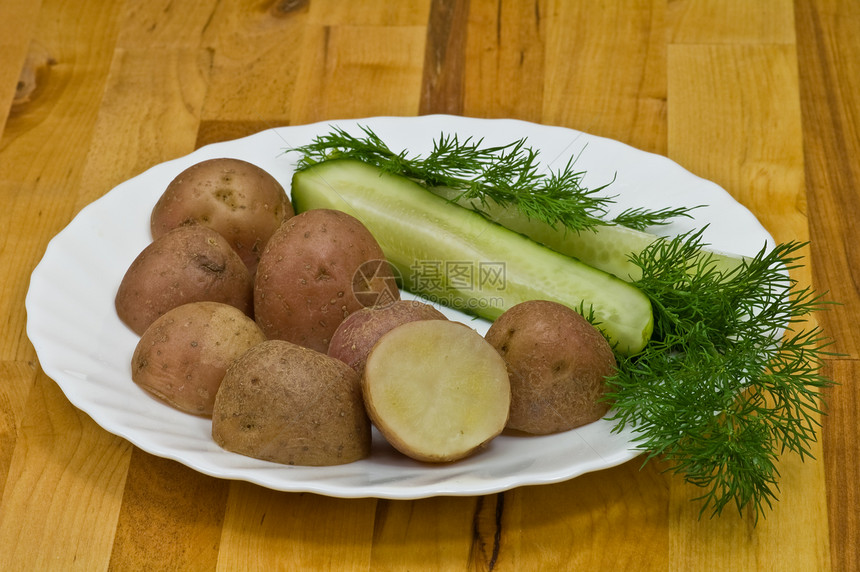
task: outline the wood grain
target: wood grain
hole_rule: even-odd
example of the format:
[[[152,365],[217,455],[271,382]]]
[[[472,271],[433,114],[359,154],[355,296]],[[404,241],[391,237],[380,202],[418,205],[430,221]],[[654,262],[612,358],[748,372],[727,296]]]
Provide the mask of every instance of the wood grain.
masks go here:
[[[0,251],[0,268],[9,269],[0,287],[0,309],[7,327],[14,333],[0,340],[0,359],[16,360],[32,358],[33,353],[23,333],[25,322],[23,303],[30,272],[50,236],[58,232],[74,213],[74,196],[80,184],[83,165],[82,152],[90,146],[93,122],[98,111],[101,93],[110,63],[117,31],[115,12],[90,3],[73,7],[47,3],[42,6],[30,47],[56,63],[48,66],[36,77],[42,84],[33,90],[28,100],[11,108],[0,142],[0,172],[8,173],[0,183],[0,200],[4,206],[0,215],[0,226],[3,230],[3,247]],[[88,44],[77,44],[72,40],[81,29],[92,34]]]
[[[24,416],[25,406],[30,391],[34,384],[36,373],[36,363],[9,362],[3,361],[0,364],[0,378],[3,382],[0,386],[0,497],[2,497],[5,483],[8,475]]]
[[[751,570],[857,570],[860,529],[857,487],[860,452],[860,394],[855,383],[860,348],[857,228],[860,143],[860,4],[852,0],[464,0],[279,0],[108,2],[97,0],[3,0],[0,32],[0,317],[0,569],[5,570]],[[571,480],[488,495],[411,500],[345,499],[274,491],[251,484],[215,479],[172,461],[153,456],[106,432],[74,407],[43,371],[25,332],[28,279],[50,239],[87,204],[143,170],[209,143],[237,138],[271,127],[351,117],[432,113],[515,118],[585,130],[668,156],[695,173],[718,183],[755,214],[777,240],[810,240],[794,277],[842,303],[812,320],[837,342],[824,372],[840,384],[829,389],[815,459],[781,458],[779,499],[757,524],[729,508],[719,518],[698,517],[697,490],[671,474],[660,460],[642,466],[640,459]]]
[[[804,153],[814,281],[816,287],[841,304],[838,310],[825,312],[820,318],[825,331],[835,338],[834,351],[849,355],[852,360],[834,360],[828,365],[832,378],[842,384],[827,392],[827,415],[823,420],[823,441],[828,490],[830,545],[834,570],[855,570],[860,559],[860,512],[857,508],[857,488],[847,484],[857,482],[859,464],[853,450],[860,438],[860,393],[855,383],[860,340],[857,324],[860,306],[857,269],[860,259],[857,246],[858,197],[857,192],[860,168],[856,159],[860,154],[860,103],[856,97],[860,67],[860,7],[854,2],[827,1],[818,3],[795,2],[798,47],[801,109],[803,117]]]
[[[824,2],[817,4],[796,2],[797,24],[801,39],[798,43],[798,54],[804,64],[799,69],[805,145],[804,152],[809,214],[812,220],[822,223],[809,225],[815,259],[813,267],[817,286],[842,305],[841,311],[825,313],[821,318],[828,331],[841,333],[836,340],[835,350],[855,358],[860,356],[860,332],[857,327],[856,316],[860,315],[860,252],[857,247],[857,225],[860,218],[860,202],[857,197],[860,179],[860,103],[854,95],[860,87],[860,7],[854,2]]]
[[[305,570],[369,570],[372,545],[374,504],[374,499],[338,499],[298,493],[281,493],[238,482],[231,485],[222,535],[222,546],[218,566],[221,571],[248,568],[259,570],[294,569]]]
[[[33,32],[37,18],[39,3],[26,0],[9,0],[3,4],[3,17],[0,21],[0,52],[7,64],[0,67],[0,110],[0,128],[4,127],[7,118],[14,106],[21,105],[33,99],[36,88],[42,83],[39,78],[54,61],[38,42],[33,42]]]
[[[214,569],[218,562],[225,508],[230,487],[229,482],[206,476],[171,460],[158,458],[134,448],[129,464],[128,475],[122,495],[122,503],[110,552],[109,568],[113,570],[165,570]]]
[[[55,383],[41,374],[29,393],[0,504],[0,553],[4,567],[10,570],[47,569],[104,569],[109,559],[131,448],[127,442],[104,431],[66,401]]]
[[[860,465],[855,458],[847,459],[845,453],[853,450],[860,436],[857,420],[860,415],[860,392],[848,381],[858,379],[860,364],[856,359],[846,360],[833,360],[828,366],[827,372],[833,379],[846,381],[843,385],[835,386],[827,391],[828,408],[823,428],[824,463],[828,479],[827,502],[829,513],[830,552],[833,562],[833,570],[844,571],[855,570],[860,559],[860,512],[856,508],[860,499],[860,489],[852,484],[860,481]]]
[[[738,45],[761,44],[793,44],[795,40],[792,0],[761,0],[754,2],[743,0],[674,0],[668,2],[671,44],[731,44]]]
[[[431,3],[431,9],[427,27],[427,37],[425,51],[424,72],[419,114],[428,114],[437,113],[458,115],[463,113],[464,101],[465,50],[467,34],[467,18],[470,10],[468,0],[436,0]]]
[[[542,121],[551,124],[565,125],[587,132],[619,140],[641,149],[666,154],[666,72],[666,3],[658,0],[636,0],[629,2],[565,2],[558,0],[550,3],[545,12],[548,19],[546,44],[548,53],[555,54],[544,63],[544,85],[547,90],[543,99]]]
[[[314,26],[305,31],[304,57],[299,68],[296,88],[293,94],[290,119],[293,124],[310,123],[333,117],[343,118],[388,115],[413,115],[417,113],[421,89],[426,30],[422,27]],[[368,36],[376,37],[377,42],[369,43],[365,41]]]
[[[466,115],[486,117],[508,117],[539,122],[543,113],[541,102],[544,94],[545,38],[544,3],[537,0],[526,2],[494,2],[483,0],[470,1],[466,30],[464,111]]]
[[[806,192],[803,171],[802,132],[794,49],[783,44],[754,44],[742,45],[672,45],[669,52],[669,156],[701,176],[717,181],[738,200],[756,213],[777,242],[808,241],[808,226],[802,206]],[[676,556],[683,565],[705,563],[706,568],[729,562],[731,568],[814,569],[827,552],[828,534],[821,528],[783,530],[780,516],[789,510],[797,519],[812,523],[826,521],[825,484],[822,464],[804,463],[796,456],[784,456],[779,465],[781,480],[778,504],[763,522],[756,525],[750,515],[726,514],[718,520],[695,522],[694,491],[673,487],[677,539],[681,539]],[[810,285],[811,277],[807,267],[792,274],[802,284]],[[778,550],[781,543],[807,546],[795,553]],[[753,551],[743,541],[755,534],[759,542]],[[816,503],[810,503],[809,490],[819,490]],[[704,534],[717,542],[703,543],[697,540]],[[813,449],[813,456],[821,458],[820,444]]]

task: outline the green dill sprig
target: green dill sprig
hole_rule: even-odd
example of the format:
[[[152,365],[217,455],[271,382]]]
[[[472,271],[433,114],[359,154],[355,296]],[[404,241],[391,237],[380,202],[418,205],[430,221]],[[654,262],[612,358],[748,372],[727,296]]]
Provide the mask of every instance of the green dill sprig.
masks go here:
[[[371,128],[360,126],[363,136],[353,136],[341,128],[334,127],[330,133],[318,136],[309,144],[291,150],[301,154],[296,169],[301,170],[321,161],[337,158],[357,159],[375,166],[384,171],[408,177],[428,187],[448,187],[459,193],[452,200],[475,199],[485,206],[491,201],[503,207],[513,206],[528,218],[544,222],[554,227],[560,225],[570,230],[581,231],[608,224],[619,224],[640,230],[653,225],[666,224],[671,217],[688,216],[686,208],[670,208],[653,211],[645,209],[629,209],[613,220],[607,220],[607,208],[615,199],[600,194],[611,182],[593,189],[583,186],[584,172],[575,170],[572,158],[562,169],[541,171],[538,151],[526,145],[525,138],[500,146],[483,146],[483,140],[442,134],[433,143],[433,149],[424,157],[391,150]]]
[[[680,217],[688,218],[692,218],[691,211],[702,206],[700,205],[692,207],[679,207],[671,208],[669,207],[656,210],[650,210],[642,208],[631,208],[627,209],[612,219],[613,224],[624,226],[635,230],[644,231],[650,227],[666,225],[673,219]]]
[[[816,440],[821,389],[833,383],[819,373],[830,342],[817,327],[801,329],[808,315],[823,308],[826,302],[809,288],[800,288],[788,274],[799,266],[797,252],[805,244],[792,241],[759,253],[731,271],[718,271],[703,251],[700,231],[657,241],[631,259],[644,273],[636,285],[651,298],[655,313],[654,338],[640,355],[619,359],[618,372],[610,381],[615,430],[633,426],[637,445],[647,452],[646,461],[659,456],[668,462],[670,471],[703,489],[701,511],[718,515],[732,501],[740,512],[752,505],[756,519],[777,495],[779,475],[776,462],[780,454],[791,450],[803,458],[811,456],[809,445]]]

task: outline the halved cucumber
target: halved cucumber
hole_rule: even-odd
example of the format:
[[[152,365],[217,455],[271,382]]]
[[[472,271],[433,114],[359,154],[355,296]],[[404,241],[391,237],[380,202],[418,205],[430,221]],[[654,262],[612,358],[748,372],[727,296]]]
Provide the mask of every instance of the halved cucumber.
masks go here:
[[[629,282],[634,282],[642,277],[642,269],[630,260],[630,255],[641,253],[652,243],[660,238],[656,235],[618,225],[599,226],[582,232],[571,231],[560,225],[554,227],[540,220],[530,219],[513,206],[502,206],[490,199],[483,203],[478,199],[460,199],[461,192],[447,187],[432,187],[430,191],[463,207],[480,212],[487,218],[494,221],[511,230],[518,232],[555,251],[577,259],[582,262]],[[745,257],[710,249],[703,249],[703,253],[716,270],[727,272],[741,265]]]
[[[407,178],[384,172],[373,166],[355,160],[338,159],[323,162],[296,173],[292,182],[292,199],[297,212],[318,208],[342,210],[358,218],[375,237],[389,261],[401,273],[405,290],[431,300],[492,321],[516,303],[536,299],[553,300],[592,316],[618,352],[628,355],[641,351],[652,335],[653,317],[650,300],[638,289],[613,276],[549,249],[526,237],[485,219],[480,214],[447,201]]]

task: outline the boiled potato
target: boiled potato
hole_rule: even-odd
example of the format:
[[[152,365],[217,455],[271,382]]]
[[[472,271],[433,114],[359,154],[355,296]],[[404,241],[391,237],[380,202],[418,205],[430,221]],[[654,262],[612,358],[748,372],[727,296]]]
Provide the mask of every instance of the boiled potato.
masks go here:
[[[270,239],[260,260],[254,286],[254,306],[256,318],[267,337],[289,341],[325,353],[336,329],[347,316],[371,303],[389,303],[399,298],[399,292],[391,270],[378,243],[362,223],[348,214],[336,210],[319,209],[304,212],[286,221]],[[376,299],[366,298],[375,293]]]
[[[223,235],[241,257],[251,273],[255,272],[262,251],[272,234],[294,211],[285,191],[275,178],[258,166],[242,160],[231,158],[214,158],[192,165],[173,179],[157,202],[151,213],[151,232],[155,239],[180,226],[197,223],[211,228]]]
[[[399,325],[382,336],[370,352],[361,380],[365,404],[371,420],[390,444],[409,457],[425,462],[445,462],[458,460],[473,454],[503,431],[508,417],[510,404],[510,385],[504,360],[476,331],[460,323],[446,320],[420,320]]]
[[[368,354],[380,337],[398,325],[416,320],[435,319],[446,320],[446,316],[429,304],[415,300],[401,300],[388,305],[364,308],[352,313],[342,322],[333,335],[328,350],[328,354],[346,363],[360,374],[362,374]]]
[[[157,318],[169,310],[182,304],[199,301],[216,301],[234,306],[252,316],[253,278],[239,256],[219,233],[206,227],[195,225],[175,229],[152,242],[135,259],[126,272],[116,293],[115,304],[119,318],[140,336]]]
[[[319,352],[281,340],[269,340],[251,348],[229,367],[216,397],[212,422],[212,438],[224,449],[247,456],[284,464],[317,466],[343,464],[369,456],[371,441],[370,423],[363,405],[358,375],[344,363]]]
[[[171,309],[154,321],[144,332],[135,349],[132,359],[132,378],[134,382],[160,399],[180,410],[197,415],[211,416],[216,394],[228,366],[249,348],[266,340],[265,336],[253,320],[234,306],[215,302],[194,302]]]
[[[511,387],[511,408],[508,428],[534,434],[546,434],[569,430],[600,419],[609,410],[609,404],[602,399],[607,389],[605,378],[615,372],[616,363],[610,345],[600,332],[578,313],[564,305],[551,301],[535,300],[517,304],[501,315],[491,326],[484,337],[504,357],[509,371]]]

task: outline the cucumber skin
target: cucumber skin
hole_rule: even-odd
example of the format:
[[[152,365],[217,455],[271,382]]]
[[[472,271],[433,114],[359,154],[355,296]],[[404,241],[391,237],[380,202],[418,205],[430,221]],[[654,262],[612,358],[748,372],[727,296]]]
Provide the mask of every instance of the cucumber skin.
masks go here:
[[[627,282],[635,282],[642,277],[642,269],[631,261],[631,255],[639,254],[660,237],[656,235],[618,225],[601,226],[580,232],[570,231],[561,226],[555,227],[541,221],[529,219],[514,207],[500,205],[490,199],[484,203],[477,199],[458,198],[459,191],[444,187],[433,187],[430,191],[465,208],[481,212],[485,216],[507,228],[520,233],[551,249],[613,275]],[[703,254],[708,256],[713,269],[724,272],[731,272],[742,264],[745,257],[705,248]]]
[[[405,290],[425,298],[492,321],[515,304],[532,299],[553,300],[577,310],[591,311],[599,329],[603,331],[616,351],[623,355],[632,355],[641,351],[650,339],[653,326],[651,302],[643,292],[617,278],[543,246],[532,240],[488,220],[481,215],[437,196],[417,183],[399,175],[386,173],[373,166],[352,159],[335,159],[319,163],[294,174],[292,182],[292,202],[297,213],[316,208],[341,210],[359,219],[373,234],[391,264],[401,273]],[[502,288],[461,280],[440,270],[455,263],[472,272],[489,267],[498,269],[501,262],[503,274]],[[419,272],[418,263],[432,263],[438,273]]]

